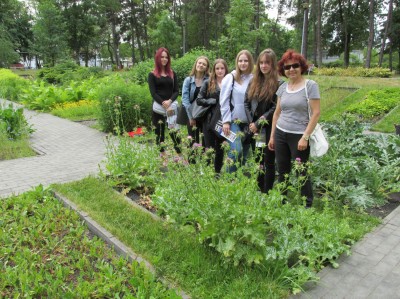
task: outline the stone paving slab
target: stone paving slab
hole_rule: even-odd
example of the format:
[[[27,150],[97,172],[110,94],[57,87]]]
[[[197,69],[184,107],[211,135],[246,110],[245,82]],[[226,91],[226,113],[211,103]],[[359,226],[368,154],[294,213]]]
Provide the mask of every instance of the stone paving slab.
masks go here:
[[[40,184],[47,186],[53,183],[63,183],[78,180],[91,175],[96,175],[99,170],[99,165],[104,158],[106,150],[106,134],[105,134],[81,124],[76,123],[47,114],[24,110],[24,113],[28,122],[35,130],[31,137],[32,148],[40,154],[37,156],[5,161],[0,161],[0,198],[4,198],[14,194],[19,194],[29,190]],[[0,100],[3,104],[9,101]]]
[[[305,288],[305,292],[291,297],[298,299],[318,299],[341,298],[396,299],[400,299],[400,205],[382,221],[384,222],[352,247],[352,255],[348,256],[343,255],[339,259],[339,268],[335,269],[328,267],[322,270],[318,275],[320,279],[317,283],[308,283]]]

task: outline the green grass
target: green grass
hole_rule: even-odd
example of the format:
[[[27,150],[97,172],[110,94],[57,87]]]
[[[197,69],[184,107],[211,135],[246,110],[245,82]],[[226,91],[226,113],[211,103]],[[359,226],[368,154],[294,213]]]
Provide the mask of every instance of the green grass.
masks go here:
[[[153,264],[159,273],[171,281],[177,282],[182,289],[194,298],[286,298],[289,294],[289,283],[281,269],[282,265],[273,265],[261,267],[251,267],[243,266],[235,267],[229,264],[224,264],[219,254],[207,247],[201,245],[194,234],[180,230],[174,226],[165,224],[155,220],[150,216],[135,208],[131,205],[120,195],[116,193],[103,182],[93,178],[87,178],[81,181],[62,185],[53,185],[54,189],[67,197],[120,240]]]
[[[400,124],[400,106],[397,106],[397,107],[393,109],[381,119],[373,125],[371,129],[375,131],[383,132],[387,133],[391,133],[395,131],[394,126],[396,124]]]
[[[18,140],[9,140],[6,135],[2,132],[0,132],[0,160],[8,160],[26,157],[36,156],[36,152],[30,147],[29,139],[25,138]]]
[[[14,70],[10,70],[17,75],[24,77],[35,79],[38,71],[38,69],[29,69],[21,70],[18,69]]]
[[[313,75],[308,77],[314,80],[319,84],[321,96],[321,121],[331,121],[336,119],[346,112],[348,107],[353,104],[362,101],[370,90],[379,89],[383,87],[396,87],[400,86],[400,77],[386,78],[375,78],[353,77],[323,76],[317,76]],[[377,131],[390,133],[394,133],[393,118],[396,119],[396,115],[398,115],[398,107],[394,111],[393,116],[385,117],[379,120],[379,124],[373,125],[373,129]],[[351,93],[349,88],[355,88],[356,90]]]
[[[0,235],[0,298],[144,298],[179,298],[174,290],[169,290],[159,282],[155,278],[149,271],[135,262],[131,263],[117,256],[111,248],[106,246],[104,242],[96,237],[92,237],[75,212],[65,207],[40,186],[34,190],[17,197],[11,197],[0,201],[1,226]]]

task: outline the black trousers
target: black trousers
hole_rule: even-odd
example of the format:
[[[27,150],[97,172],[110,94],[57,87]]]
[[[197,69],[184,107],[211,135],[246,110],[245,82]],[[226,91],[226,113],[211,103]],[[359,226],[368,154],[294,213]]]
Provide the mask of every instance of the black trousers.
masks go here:
[[[256,142],[253,138],[252,143],[252,148],[256,155],[256,161],[259,161],[260,168],[264,171],[258,175],[258,185],[261,192],[266,193],[273,188],[274,183],[275,179],[275,152],[268,149],[267,145],[261,148],[255,149],[255,144]],[[268,142],[270,138],[271,132],[271,127],[270,126],[263,128],[263,132],[266,136],[266,142]]]
[[[214,164],[214,169],[216,173],[220,173],[223,165],[223,160],[224,152],[222,148],[222,144],[225,139],[221,138],[218,138],[216,135],[209,126],[209,120],[205,119],[202,123],[203,140],[203,144],[205,148],[210,148],[214,149],[215,153]]]
[[[295,161],[298,157],[302,163],[306,163],[309,159],[310,153],[310,147],[308,146],[306,150],[300,152],[297,148],[298,143],[303,134],[297,134],[287,133],[277,128],[276,127],[274,139],[275,143],[275,152],[278,171],[278,182],[285,182],[285,175],[290,173],[291,171],[293,161]],[[311,206],[313,199],[313,193],[312,189],[311,178],[307,174],[307,168],[301,173],[298,175],[303,176],[307,176],[305,183],[301,188],[301,195],[306,197],[306,202],[307,206]]]
[[[165,116],[158,114],[153,111],[152,114],[152,122],[156,136],[156,144],[161,147],[160,148],[160,152],[164,152],[165,150],[165,146],[161,145],[165,142],[165,138],[166,116]],[[173,141],[175,151],[179,154],[181,151],[180,145],[181,141],[177,131],[172,130],[172,132],[170,129],[169,134]]]

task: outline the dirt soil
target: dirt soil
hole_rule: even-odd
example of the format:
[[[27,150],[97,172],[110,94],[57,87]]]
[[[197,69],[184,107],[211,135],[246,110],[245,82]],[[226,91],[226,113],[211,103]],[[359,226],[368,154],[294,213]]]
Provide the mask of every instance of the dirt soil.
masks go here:
[[[389,198],[387,203],[381,207],[377,207],[366,210],[369,214],[383,219],[384,218],[388,215],[400,205],[400,192],[397,192],[389,194]]]

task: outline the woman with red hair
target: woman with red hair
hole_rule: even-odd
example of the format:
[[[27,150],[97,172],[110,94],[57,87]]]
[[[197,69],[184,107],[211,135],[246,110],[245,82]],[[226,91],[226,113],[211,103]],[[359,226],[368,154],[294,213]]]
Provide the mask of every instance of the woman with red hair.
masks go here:
[[[271,136],[268,144],[269,150],[275,150],[278,172],[278,182],[284,182],[291,170],[293,161],[305,163],[309,160],[310,153],[309,138],[316,126],[320,115],[320,97],[319,88],[316,82],[311,80],[306,80],[303,75],[307,72],[308,66],[306,59],[300,54],[292,50],[287,50],[278,63],[279,74],[288,78],[288,81],[280,86],[277,92],[278,99],[276,109],[273,116]],[[311,181],[306,168],[299,174],[305,177],[305,182],[301,189],[301,195],[306,197],[306,208],[311,207],[313,200],[313,195]]]
[[[155,129],[156,139],[156,144],[159,145],[163,143],[165,139],[165,124],[167,120],[167,113],[172,113],[174,107],[176,107],[176,100],[178,96],[178,86],[176,73],[171,68],[171,62],[170,55],[167,49],[162,47],[157,50],[154,58],[155,64],[154,70],[148,74],[148,84],[153,100],[164,108],[166,110],[161,112],[157,109],[153,109],[152,114],[152,123]],[[169,133],[173,141],[175,150],[179,154],[181,151],[179,147],[180,141],[176,130],[171,130]],[[159,151],[164,152],[164,148],[162,145]]]

